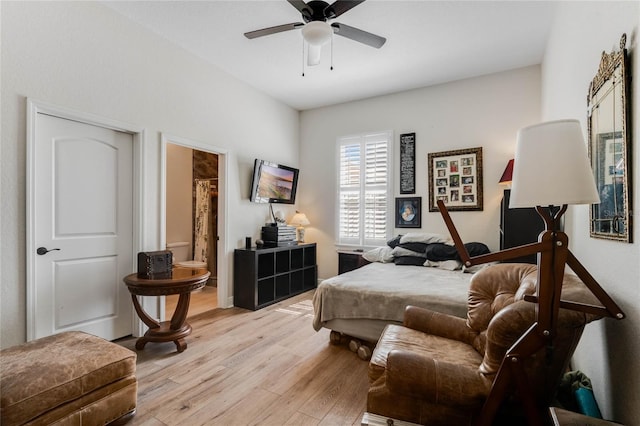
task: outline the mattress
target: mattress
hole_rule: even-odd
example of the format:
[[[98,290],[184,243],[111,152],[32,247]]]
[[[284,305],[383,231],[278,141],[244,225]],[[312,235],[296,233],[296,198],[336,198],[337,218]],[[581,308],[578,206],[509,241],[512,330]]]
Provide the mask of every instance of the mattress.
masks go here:
[[[313,296],[314,315],[313,326],[316,331],[324,327],[368,340],[376,340],[387,323],[401,323],[406,305],[413,305],[456,316],[466,319],[469,282],[473,274],[422,266],[401,265],[375,262],[349,272],[322,281]]]

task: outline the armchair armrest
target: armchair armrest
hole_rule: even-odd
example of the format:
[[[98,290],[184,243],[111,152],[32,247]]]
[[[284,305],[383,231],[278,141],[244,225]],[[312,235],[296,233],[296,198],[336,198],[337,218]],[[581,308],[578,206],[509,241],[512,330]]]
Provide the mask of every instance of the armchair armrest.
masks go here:
[[[436,404],[455,406],[474,406],[481,405],[487,397],[492,383],[483,377],[477,369],[431,359],[421,355],[404,350],[393,350],[388,354],[386,374],[386,385],[391,393],[398,393]]]
[[[463,342],[472,345],[478,334],[467,326],[465,319],[414,306],[407,306],[405,309],[403,323],[405,327],[433,335]]]

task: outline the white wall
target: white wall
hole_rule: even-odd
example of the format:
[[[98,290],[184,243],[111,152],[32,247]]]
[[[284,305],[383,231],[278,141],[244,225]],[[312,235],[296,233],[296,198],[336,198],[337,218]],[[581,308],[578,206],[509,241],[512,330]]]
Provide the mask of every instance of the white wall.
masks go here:
[[[0,2],[1,20],[1,122],[1,186],[2,214],[1,218],[0,345],[4,348],[26,340],[25,180],[26,148],[26,98],[29,97],[67,108],[137,125],[146,129],[144,168],[144,208],[143,250],[159,250],[160,131],[229,150],[228,187],[229,228],[228,245],[224,250],[229,277],[228,293],[232,294],[232,253],[234,248],[243,246],[245,236],[258,237],[261,225],[267,217],[267,207],[250,203],[248,197],[253,159],[258,157],[295,166],[298,162],[299,113],[240,82],[167,41],[158,37],[96,2]]]
[[[298,196],[299,208],[306,213],[311,223],[307,230],[306,239],[318,243],[319,276],[325,278],[337,274],[337,255],[335,250],[336,196],[336,137],[358,133],[386,130],[394,131],[394,196],[399,196],[399,134],[416,132],[416,196],[422,197],[422,232],[448,233],[440,214],[436,212],[428,212],[427,153],[476,147],[483,147],[484,210],[477,212],[452,212],[451,215],[464,241],[482,241],[493,250],[499,250],[499,209],[503,188],[497,183],[509,159],[513,158],[517,129],[540,121],[540,67],[532,67],[354,102],[301,112],[301,140],[300,157],[301,175]],[[395,234],[406,233],[408,229],[396,229]]]
[[[542,70],[542,115],[544,120],[575,118],[580,120],[586,135],[586,98],[590,82],[598,70],[601,52],[617,50],[622,32],[627,34],[627,48],[630,55],[632,75],[632,114],[630,118],[632,133],[633,185],[634,215],[633,244],[622,243],[590,238],[588,206],[578,206],[571,209],[567,222],[571,250],[626,313],[627,318],[621,321],[605,319],[589,325],[586,329],[574,359],[575,368],[585,372],[592,380],[597,400],[604,417],[628,425],[640,425],[640,401],[637,394],[640,389],[640,332],[637,327],[640,322],[640,216],[637,212],[640,199],[639,162],[640,108],[637,97],[640,93],[640,57],[638,53],[640,22],[640,3],[636,1],[618,2],[558,2],[558,15],[549,39]]]
[[[193,149],[169,143],[166,146],[166,243],[179,242],[189,242],[189,247],[186,260],[192,260],[191,245],[193,238]]]

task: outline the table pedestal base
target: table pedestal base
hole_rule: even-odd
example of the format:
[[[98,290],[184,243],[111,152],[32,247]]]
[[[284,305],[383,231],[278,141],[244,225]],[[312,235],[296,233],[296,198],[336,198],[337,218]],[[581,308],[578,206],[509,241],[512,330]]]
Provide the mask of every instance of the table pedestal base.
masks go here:
[[[142,337],[138,338],[135,345],[137,350],[143,350],[147,342],[174,342],[179,353],[183,352],[187,348],[187,344],[184,338],[193,332],[190,323],[184,323],[181,328],[175,330],[171,328],[171,321],[165,321],[160,323],[159,322],[159,327],[153,328],[149,328]]]

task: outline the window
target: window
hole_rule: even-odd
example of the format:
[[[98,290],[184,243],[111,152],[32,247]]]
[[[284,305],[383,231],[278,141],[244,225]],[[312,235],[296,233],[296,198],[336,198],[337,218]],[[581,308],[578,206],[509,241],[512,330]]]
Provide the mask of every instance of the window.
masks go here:
[[[391,169],[392,135],[391,131],[382,133],[368,134],[338,138],[338,180],[339,184],[338,195],[338,244],[347,245],[370,246],[377,246],[385,244],[388,239],[389,220],[388,215],[391,190]]]

